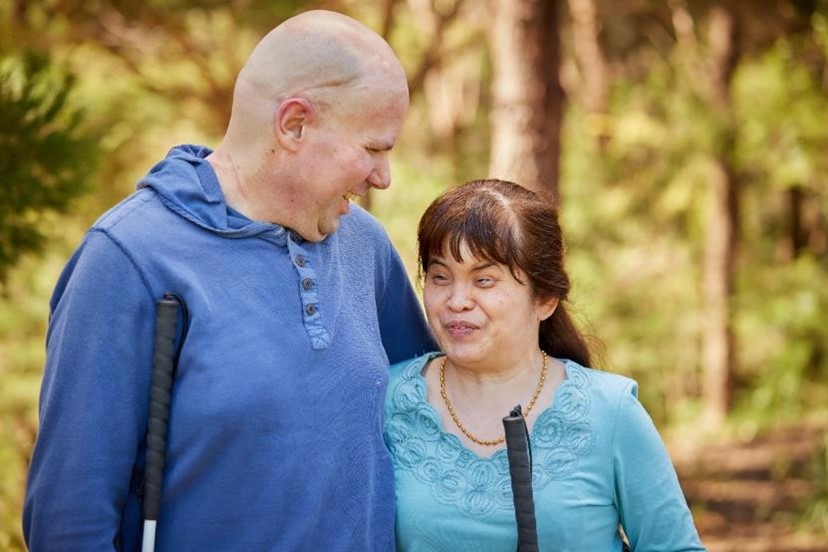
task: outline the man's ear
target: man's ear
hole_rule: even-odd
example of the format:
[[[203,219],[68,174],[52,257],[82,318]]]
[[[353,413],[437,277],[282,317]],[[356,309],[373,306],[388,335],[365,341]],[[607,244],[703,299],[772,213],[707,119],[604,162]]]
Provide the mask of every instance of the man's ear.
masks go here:
[[[283,101],[279,106],[274,116],[274,134],[276,139],[285,150],[292,151],[296,151],[300,144],[306,126],[313,118],[314,114],[312,105],[306,100],[302,98],[290,98]]]
[[[549,318],[554,312],[558,306],[560,300],[556,297],[552,297],[538,302],[538,309],[537,311],[540,321],[543,321]]]

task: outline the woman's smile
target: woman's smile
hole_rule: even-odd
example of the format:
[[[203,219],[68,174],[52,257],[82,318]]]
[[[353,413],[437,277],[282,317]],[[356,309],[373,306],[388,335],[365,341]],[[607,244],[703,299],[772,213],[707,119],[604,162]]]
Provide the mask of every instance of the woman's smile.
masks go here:
[[[447,333],[452,337],[460,338],[472,335],[481,328],[477,325],[467,321],[461,320],[452,320],[454,321],[445,322],[443,325]]]

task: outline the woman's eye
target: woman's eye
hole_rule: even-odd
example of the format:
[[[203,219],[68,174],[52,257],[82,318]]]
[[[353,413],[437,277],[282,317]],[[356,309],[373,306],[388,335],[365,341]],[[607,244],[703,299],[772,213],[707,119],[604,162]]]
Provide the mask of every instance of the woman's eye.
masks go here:
[[[485,287],[489,287],[493,285],[494,285],[495,281],[493,278],[487,277],[477,278],[477,284],[480,286]]]
[[[431,276],[431,280],[435,283],[440,284],[448,282],[448,277],[442,274],[434,274]]]

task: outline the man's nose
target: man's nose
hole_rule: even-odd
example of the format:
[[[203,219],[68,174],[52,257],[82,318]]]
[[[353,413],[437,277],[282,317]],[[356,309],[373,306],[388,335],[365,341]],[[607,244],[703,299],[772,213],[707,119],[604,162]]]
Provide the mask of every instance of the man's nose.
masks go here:
[[[391,183],[390,167],[387,154],[383,154],[376,162],[374,169],[368,177],[368,183],[372,186],[378,189],[385,189],[389,187]]]

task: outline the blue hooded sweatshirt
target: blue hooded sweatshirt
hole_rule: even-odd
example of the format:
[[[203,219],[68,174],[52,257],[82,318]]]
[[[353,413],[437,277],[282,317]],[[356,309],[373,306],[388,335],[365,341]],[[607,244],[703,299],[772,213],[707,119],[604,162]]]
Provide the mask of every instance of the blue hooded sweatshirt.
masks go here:
[[[390,364],[435,348],[399,257],[378,222],[356,205],[341,220],[339,230],[319,243],[306,242],[282,226],[251,221],[227,206],[204,147],[178,146],[141,181],[136,192],[101,217],[89,231],[59,278],[51,303],[46,364],[40,400],[40,428],[31,464],[24,508],[24,531],[30,550],[134,550],[141,547],[140,495],[143,478],[156,301],[170,291],[185,301],[189,318],[173,386],[163,496],[157,530],[157,551],[294,550],[361,551],[394,549],[394,496],[392,466],[382,438],[383,405]]]

